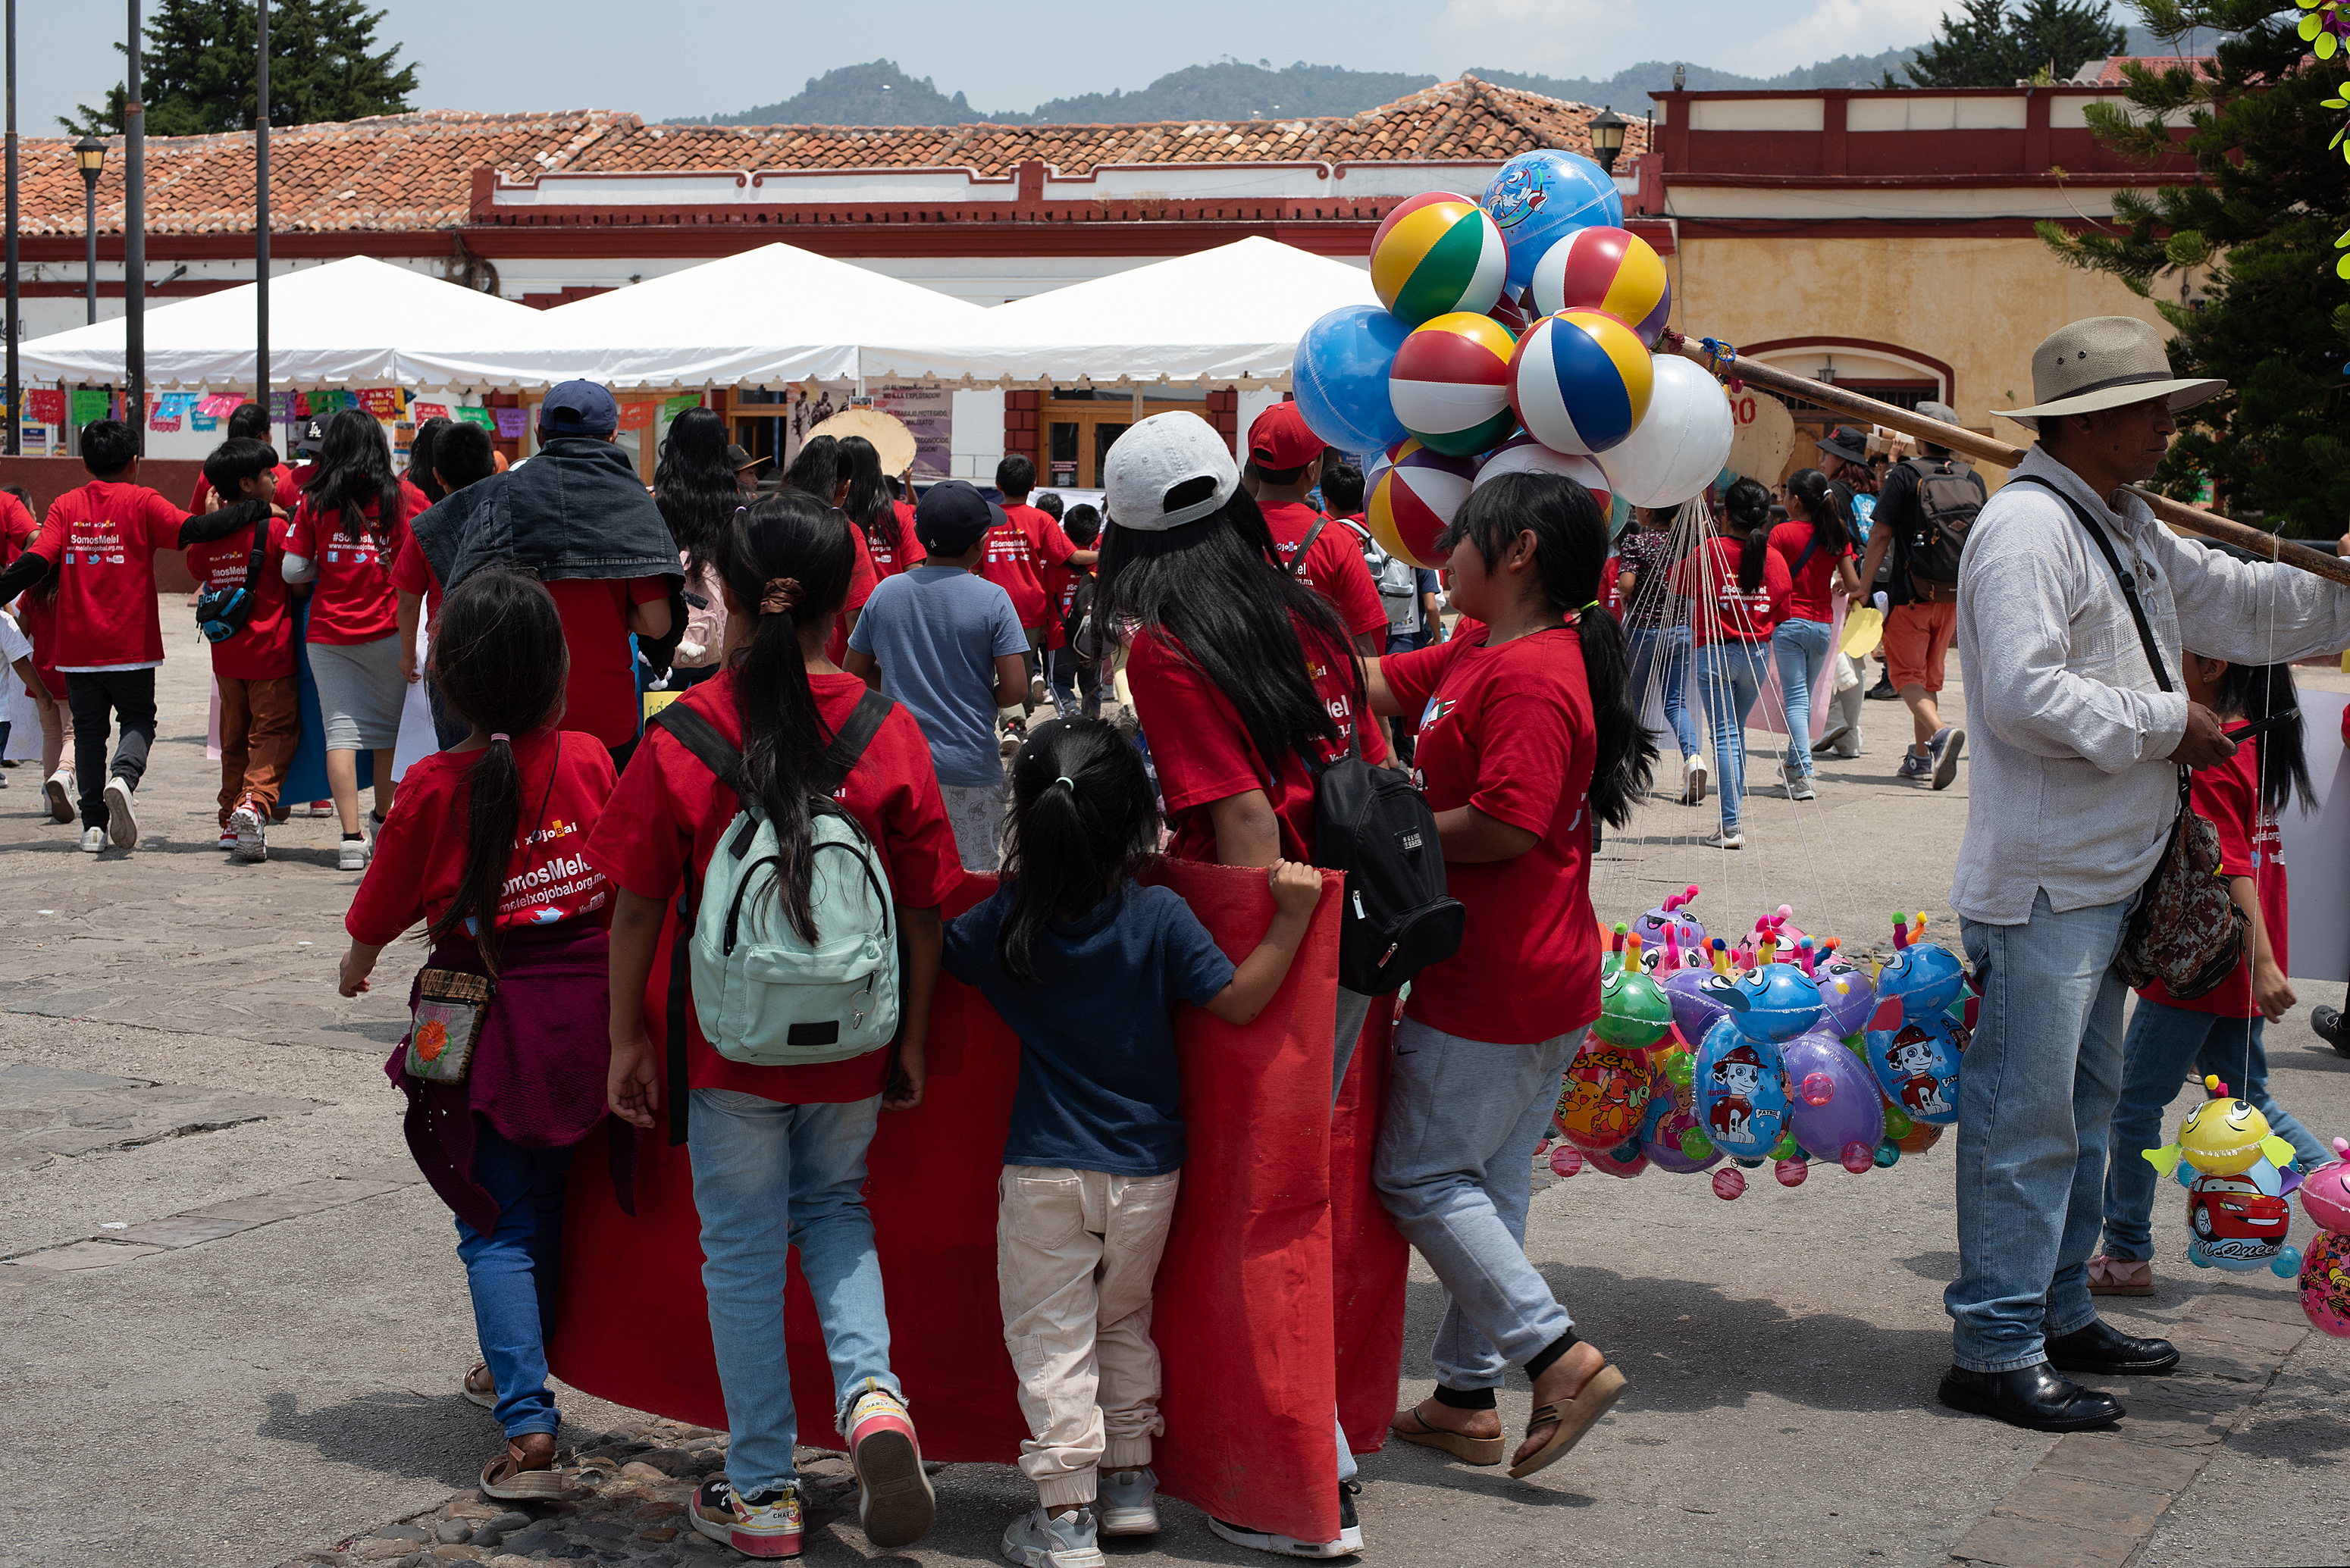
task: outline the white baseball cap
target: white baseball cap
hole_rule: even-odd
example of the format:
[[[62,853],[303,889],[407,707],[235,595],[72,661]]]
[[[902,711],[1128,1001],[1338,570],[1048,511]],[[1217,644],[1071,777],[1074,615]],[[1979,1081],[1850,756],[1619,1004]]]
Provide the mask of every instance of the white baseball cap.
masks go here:
[[[1212,426],[1195,413],[1179,410],[1152,415],[1131,426],[1111,447],[1103,464],[1103,480],[1110,521],[1121,528],[1143,532],[1164,531],[1205,518],[1222,509],[1239,489],[1239,475],[1232,450]],[[1173,487],[1204,477],[1215,481],[1211,496],[1169,511],[1164,499]]]

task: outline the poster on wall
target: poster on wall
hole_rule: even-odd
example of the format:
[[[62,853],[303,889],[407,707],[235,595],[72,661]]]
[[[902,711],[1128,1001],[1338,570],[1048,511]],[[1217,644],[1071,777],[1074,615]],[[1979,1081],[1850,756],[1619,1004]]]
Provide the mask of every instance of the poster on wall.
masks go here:
[[[874,406],[901,421],[915,438],[917,450],[912,473],[917,482],[935,481],[951,474],[953,393],[949,388],[923,386],[885,386],[874,392]]]

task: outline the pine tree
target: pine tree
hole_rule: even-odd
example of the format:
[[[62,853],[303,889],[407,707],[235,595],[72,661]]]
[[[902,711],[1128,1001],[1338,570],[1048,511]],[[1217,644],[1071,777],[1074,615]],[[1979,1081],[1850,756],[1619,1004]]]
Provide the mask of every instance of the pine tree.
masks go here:
[[[2178,375],[2225,379],[2230,391],[2180,416],[2180,432],[2155,482],[2167,494],[2191,499],[2210,482],[2221,511],[2292,536],[2338,537],[2350,515],[2350,448],[2338,432],[2345,411],[2344,343],[2350,340],[2350,285],[2335,274],[2334,237],[2350,224],[2350,174],[2329,143],[2341,115],[2322,106],[2340,84],[2340,67],[2307,63],[2296,10],[2268,0],[2134,0],[2144,24],[2167,43],[2197,26],[2222,33],[2208,68],[2126,67],[2127,107],[2093,104],[2087,111],[2100,141],[2139,163],[2185,151],[2201,177],[2195,184],[2116,192],[2112,204],[2118,227],[2072,234],[2054,223],[2040,224],[2041,238],[2069,263],[2116,277],[2138,295],[2153,298],[2176,334],[2168,349]],[[2182,144],[2162,125],[2165,117],[2188,130]],[[2199,279],[2203,298],[2189,297]]]
[[[2009,87],[2020,79],[2066,80],[2087,61],[2118,54],[2126,46],[2127,29],[2111,25],[2104,0],[2024,0],[2021,9],[2011,14],[2004,0],[1964,0],[1963,16],[1943,16],[1940,36],[1921,49],[1907,71],[1915,85],[1932,88]]]
[[[362,0],[271,0],[271,124],[279,126],[338,120],[407,111],[417,85],[416,67],[398,65],[399,45],[377,51],[376,30],[385,13],[367,11]],[[254,125],[255,20],[253,0],[162,0],[143,35],[142,76],[147,132],[160,137],[246,130]],[[117,84],[100,108],[78,105],[78,117],[59,119],[68,133],[109,135],[121,132],[125,90]]]

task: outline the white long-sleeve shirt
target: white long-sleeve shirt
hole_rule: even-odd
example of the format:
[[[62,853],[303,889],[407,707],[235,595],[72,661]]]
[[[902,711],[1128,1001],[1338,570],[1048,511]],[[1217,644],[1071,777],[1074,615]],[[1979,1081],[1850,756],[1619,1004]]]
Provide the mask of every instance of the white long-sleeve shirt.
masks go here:
[[[2122,591],[2102,553],[2071,510],[2040,485],[2010,483],[1988,502],[1972,527],[1961,564],[1956,618],[1970,735],[1969,814],[1950,904],[1963,918],[2002,926],[2023,923],[2043,888],[2058,912],[2126,900],[2144,883],[2159,857],[2176,808],[2177,772],[2168,758],[2186,731],[2181,647],[2233,662],[2270,665],[2350,646],[2350,590],[2288,566],[2243,562],[2170,533],[2135,495],[2101,498],[2035,444],[2011,476],[2045,479],[2082,504],[2106,531],[2125,568],[2132,572],[2175,690],[2159,691]]]

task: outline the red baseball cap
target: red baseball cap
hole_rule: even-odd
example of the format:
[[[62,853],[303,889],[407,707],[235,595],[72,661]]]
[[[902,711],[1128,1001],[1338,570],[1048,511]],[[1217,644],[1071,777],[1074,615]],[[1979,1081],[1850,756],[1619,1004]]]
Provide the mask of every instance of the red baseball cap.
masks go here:
[[[1309,429],[1296,402],[1287,400],[1265,410],[1253,423],[1249,438],[1249,455],[1261,470],[1285,471],[1301,467],[1320,456],[1327,444]]]

